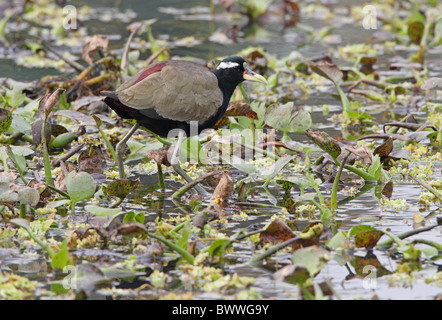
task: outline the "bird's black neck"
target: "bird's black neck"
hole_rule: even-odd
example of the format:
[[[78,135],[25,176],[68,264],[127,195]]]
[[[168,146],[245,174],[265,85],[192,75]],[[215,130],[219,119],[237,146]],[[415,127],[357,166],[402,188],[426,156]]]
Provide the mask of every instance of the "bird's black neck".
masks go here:
[[[229,79],[224,77],[220,70],[215,69],[213,72],[216,76],[218,80],[218,85],[223,95],[223,102],[217,112],[200,126],[200,130],[213,127],[217,123],[220,118],[222,118],[226,111],[230,101],[232,95],[233,95],[234,91],[237,86],[243,79],[239,80],[240,79]]]
[[[216,69],[212,71],[218,79],[218,85],[222,92],[224,96],[224,99],[230,100],[231,97],[235,89],[238,85],[240,83],[243,81],[242,76],[240,79],[236,78],[233,78],[229,77],[220,70]]]

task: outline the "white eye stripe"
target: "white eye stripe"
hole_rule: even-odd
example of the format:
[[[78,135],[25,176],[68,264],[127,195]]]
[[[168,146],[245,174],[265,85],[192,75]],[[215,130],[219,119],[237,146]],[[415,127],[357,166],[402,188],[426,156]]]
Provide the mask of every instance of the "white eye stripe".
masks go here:
[[[239,64],[235,62],[230,62],[231,61],[227,62],[222,62],[218,65],[216,69],[221,69],[234,68],[239,66]]]

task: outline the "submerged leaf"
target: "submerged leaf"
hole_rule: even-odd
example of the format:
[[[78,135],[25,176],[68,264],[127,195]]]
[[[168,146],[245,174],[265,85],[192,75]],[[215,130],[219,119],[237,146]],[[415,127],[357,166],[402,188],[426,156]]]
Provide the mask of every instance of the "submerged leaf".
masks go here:
[[[7,131],[9,128],[12,122],[12,115],[10,111],[5,109],[0,109],[0,134]]]
[[[108,184],[107,189],[108,194],[112,196],[117,197],[121,199],[125,198],[128,194],[140,186],[140,182],[137,178],[137,180],[123,179],[119,179],[113,181]]]
[[[79,171],[84,171],[90,173],[103,173],[105,169],[105,157],[104,153],[99,146],[90,146],[88,149],[81,152],[78,158],[78,167]]]

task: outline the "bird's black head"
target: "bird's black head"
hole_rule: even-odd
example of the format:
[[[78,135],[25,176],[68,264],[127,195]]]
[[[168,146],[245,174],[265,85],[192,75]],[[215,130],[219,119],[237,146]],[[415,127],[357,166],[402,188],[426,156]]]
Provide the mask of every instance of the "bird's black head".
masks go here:
[[[242,57],[235,56],[233,57],[229,57],[221,61],[213,72],[217,76],[220,88],[222,89],[226,89],[232,93],[236,86],[245,80],[255,81],[263,83],[267,83],[264,77],[252,71],[249,67],[246,62]]]

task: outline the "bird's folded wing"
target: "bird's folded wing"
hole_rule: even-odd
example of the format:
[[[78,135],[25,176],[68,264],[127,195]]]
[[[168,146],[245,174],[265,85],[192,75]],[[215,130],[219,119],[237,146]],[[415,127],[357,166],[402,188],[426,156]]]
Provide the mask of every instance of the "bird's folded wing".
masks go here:
[[[146,109],[146,115],[153,114],[152,118],[156,118],[155,114],[168,119],[188,122],[193,121],[204,122],[214,114],[223,103],[223,95],[218,86],[218,81],[215,75],[203,66],[193,63],[184,63],[169,63],[151,72],[142,71],[122,85],[117,92],[119,100],[126,105],[139,111],[144,114],[143,110]]]

